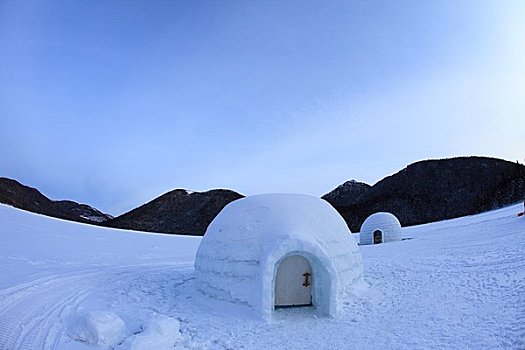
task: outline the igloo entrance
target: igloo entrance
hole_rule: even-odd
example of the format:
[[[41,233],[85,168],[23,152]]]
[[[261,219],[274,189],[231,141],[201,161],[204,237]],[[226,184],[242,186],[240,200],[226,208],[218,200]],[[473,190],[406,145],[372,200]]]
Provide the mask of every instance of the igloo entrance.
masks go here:
[[[278,266],[275,281],[275,308],[282,307],[312,306],[312,288],[313,280],[312,269],[307,259],[298,255],[292,255],[283,259]]]
[[[382,243],[383,239],[382,238],[382,231],[380,230],[375,230],[373,234],[373,238],[374,244],[378,244]]]

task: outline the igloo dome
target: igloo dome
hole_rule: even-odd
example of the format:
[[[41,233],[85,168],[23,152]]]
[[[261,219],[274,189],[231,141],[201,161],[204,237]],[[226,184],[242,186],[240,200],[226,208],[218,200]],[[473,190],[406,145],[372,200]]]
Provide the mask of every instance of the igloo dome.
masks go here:
[[[336,316],[343,301],[351,296],[363,284],[363,272],[360,252],[344,220],[332,206],[323,200],[312,196],[292,194],[267,194],[252,196],[237,200],[227,205],[210,224],[198,248],[195,263],[196,282],[199,290],[209,297],[245,306],[266,319],[270,318],[274,309],[279,307],[312,305],[319,313]]]
[[[361,227],[360,234],[360,245],[366,245],[375,244],[393,241],[398,241],[402,239],[401,234],[401,226],[399,220],[393,214],[386,212],[379,212],[369,216],[364,222]]]

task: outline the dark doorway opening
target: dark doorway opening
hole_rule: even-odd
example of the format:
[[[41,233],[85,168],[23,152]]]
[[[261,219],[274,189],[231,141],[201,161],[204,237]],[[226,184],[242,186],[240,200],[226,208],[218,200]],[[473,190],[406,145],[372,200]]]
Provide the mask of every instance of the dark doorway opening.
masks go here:
[[[383,242],[382,231],[380,230],[375,230],[373,234],[373,243],[375,244],[379,244]]]

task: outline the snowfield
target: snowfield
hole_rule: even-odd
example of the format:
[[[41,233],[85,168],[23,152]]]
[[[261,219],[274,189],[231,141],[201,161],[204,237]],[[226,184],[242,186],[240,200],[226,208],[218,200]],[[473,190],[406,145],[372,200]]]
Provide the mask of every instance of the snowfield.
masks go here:
[[[411,239],[372,246],[360,246],[368,288],[365,293],[345,305],[340,319],[319,317],[309,308],[277,310],[271,323],[247,316],[242,309],[225,312],[226,304],[214,303],[195,289],[193,264],[200,237],[140,233],[103,228],[49,218],[0,204],[0,349],[245,349],[525,349],[525,217],[516,217],[524,206],[520,204],[473,216],[402,229],[402,235]]]

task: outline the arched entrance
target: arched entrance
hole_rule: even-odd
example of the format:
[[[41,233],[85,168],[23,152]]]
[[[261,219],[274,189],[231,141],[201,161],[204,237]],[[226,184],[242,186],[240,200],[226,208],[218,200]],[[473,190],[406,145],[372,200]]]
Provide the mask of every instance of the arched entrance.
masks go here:
[[[312,284],[314,284],[311,266],[307,259],[298,255],[293,255],[285,258],[279,263],[275,280],[275,307],[307,306],[312,305]]]
[[[383,242],[382,231],[380,230],[375,230],[373,234],[373,243],[375,244],[379,244]]]

